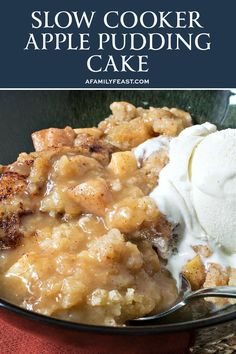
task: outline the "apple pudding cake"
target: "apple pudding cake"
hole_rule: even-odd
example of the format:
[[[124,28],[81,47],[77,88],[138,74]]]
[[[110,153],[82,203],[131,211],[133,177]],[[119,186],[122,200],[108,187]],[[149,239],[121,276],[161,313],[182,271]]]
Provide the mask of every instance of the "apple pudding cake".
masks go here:
[[[160,171],[168,164],[169,157],[168,148],[171,140],[192,124],[190,113],[174,108],[137,108],[128,102],[115,102],[111,104],[112,114],[100,123],[98,127],[73,129],[69,126],[63,129],[51,128],[38,131],[32,134],[35,151],[31,153],[21,153],[15,163],[0,167],[0,297],[26,309],[46,315],[75,322],[115,326],[122,325],[128,320],[167,309],[176,299],[178,292],[175,280],[166,266],[168,259],[173,251],[174,230],[175,226],[160,211],[150,194],[158,183]],[[213,264],[208,274],[201,259],[202,252],[209,252],[201,247],[195,246],[196,257],[185,265],[184,272],[195,288],[216,282],[224,283],[229,281],[229,276],[225,275]],[[153,140],[158,148],[152,149]]]

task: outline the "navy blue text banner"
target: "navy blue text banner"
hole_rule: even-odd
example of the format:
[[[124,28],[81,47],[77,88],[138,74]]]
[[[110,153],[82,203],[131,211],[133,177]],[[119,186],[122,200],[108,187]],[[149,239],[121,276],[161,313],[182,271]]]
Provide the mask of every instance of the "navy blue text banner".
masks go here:
[[[147,0],[143,1],[123,0],[114,1],[64,0],[24,0],[20,1],[9,0],[1,2],[0,8],[1,46],[0,73],[0,88],[145,88],[232,88],[236,86],[235,68],[236,58],[236,10],[236,2],[231,0],[218,1],[202,0]]]

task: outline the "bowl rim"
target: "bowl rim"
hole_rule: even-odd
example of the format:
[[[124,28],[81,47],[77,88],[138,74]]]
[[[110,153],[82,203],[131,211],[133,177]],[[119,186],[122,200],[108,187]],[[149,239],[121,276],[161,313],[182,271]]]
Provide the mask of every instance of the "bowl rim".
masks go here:
[[[48,316],[30,311],[10,303],[5,300],[0,299],[0,310],[2,309],[13,313],[19,316],[22,316],[30,320],[43,323],[49,325],[53,325],[64,329],[71,330],[77,330],[83,332],[91,332],[99,334],[126,335],[143,335],[164,333],[177,332],[182,332],[207,327],[224,323],[231,321],[236,319],[236,309],[231,312],[223,314],[218,314],[214,316],[209,317],[200,319],[167,324],[157,324],[142,326],[131,326],[117,327],[85,324],[67,321]]]

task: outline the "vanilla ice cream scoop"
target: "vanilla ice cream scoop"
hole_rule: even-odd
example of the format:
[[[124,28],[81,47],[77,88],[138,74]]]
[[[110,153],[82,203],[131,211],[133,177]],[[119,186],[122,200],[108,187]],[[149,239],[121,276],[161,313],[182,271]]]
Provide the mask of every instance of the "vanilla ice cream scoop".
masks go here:
[[[229,253],[236,253],[236,129],[226,129],[209,135],[196,147],[191,160],[190,177],[192,184],[192,200],[199,222],[204,229],[208,237],[220,245]]]
[[[181,132],[179,136],[170,141],[169,162],[162,170],[159,177],[159,184],[150,195],[155,201],[159,209],[171,223],[176,225],[178,236],[177,253],[172,255],[168,262],[168,267],[177,280],[184,264],[195,255],[192,246],[201,244],[210,246],[214,254],[205,262],[216,262],[228,266],[236,267],[236,140],[236,129],[229,129],[218,132],[216,126],[210,123],[205,123],[187,128]]]

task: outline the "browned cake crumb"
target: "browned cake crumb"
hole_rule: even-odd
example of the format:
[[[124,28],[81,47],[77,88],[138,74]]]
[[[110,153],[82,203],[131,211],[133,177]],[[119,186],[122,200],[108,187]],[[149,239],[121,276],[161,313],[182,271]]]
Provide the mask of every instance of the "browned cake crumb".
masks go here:
[[[204,245],[194,245],[196,246],[192,246],[193,250],[198,254],[203,257],[206,258],[210,257],[212,254],[212,250],[208,247],[210,246]]]
[[[176,136],[185,128],[191,125],[191,117],[188,113],[178,109],[160,108],[154,108],[152,107],[148,109],[136,108],[132,105],[126,102],[114,102],[110,107],[112,111],[112,115],[100,123],[99,127],[104,133],[106,140],[115,146],[122,150],[128,150],[140,144],[151,137],[161,135]]]
[[[196,255],[194,258],[187,262],[182,271],[183,275],[187,278],[190,283],[193,290],[196,290],[202,287],[203,283],[205,282],[206,276],[205,268],[200,256]]]
[[[203,287],[207,287],[222,286],[228,285],[229,278],[229,274],[228,270],[224,270],[222,266],[218,264],[214,263],[210,263],[207,270],[206,279],[203,285]],[[224,298],[206,298],[206,301],[210,301],[219,306],[223,306],[229,302],[228,299]]]
[[[64,129],[52,128],[41,130],[33,133],[32,136],[33,143],[36,151],[40,151],[45,150],[51,147],[72,146],[73,146],[74,142],[75,134],[74,130],[70,127],[65,127]]]
[[[23,236],[19,229],[20,227],[20,218],[19,213],[11,213],[13,214],[9,213],[5,215],[4,214],[0,216],[0,249],[4,250],[8,249],[12,249],[16,247],[20,244],[21,239]]]

